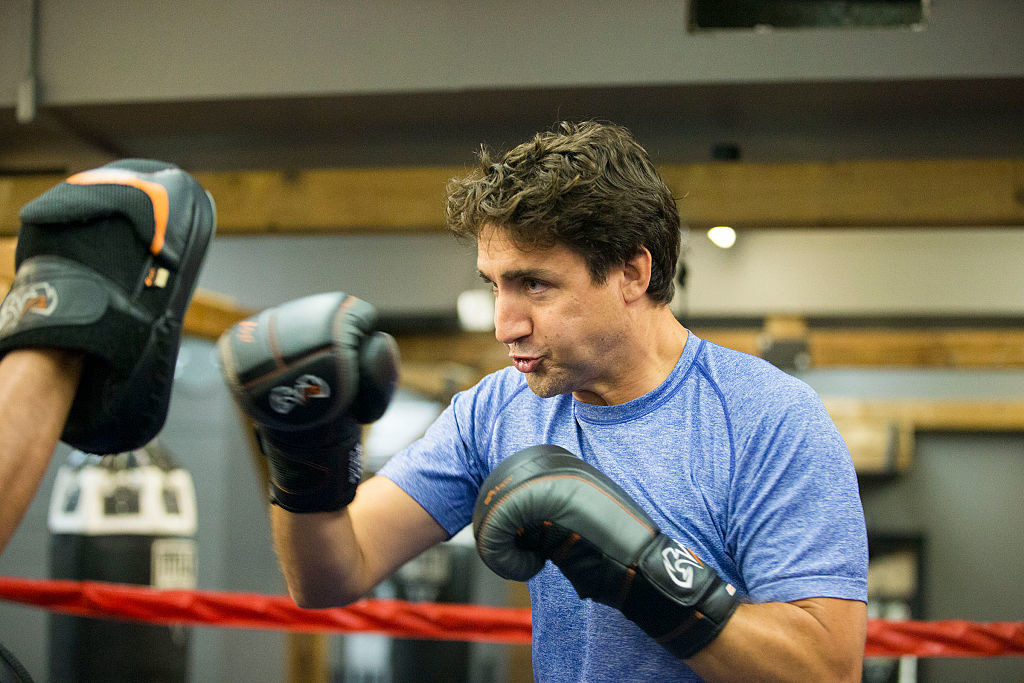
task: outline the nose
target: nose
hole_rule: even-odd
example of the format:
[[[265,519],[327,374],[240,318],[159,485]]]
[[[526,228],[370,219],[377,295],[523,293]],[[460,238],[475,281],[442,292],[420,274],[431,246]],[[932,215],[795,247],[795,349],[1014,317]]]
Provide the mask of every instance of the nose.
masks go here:
[[[503,295],[495,294],[494,313],[495,335],[497,340],[505,344],[511,344],[518,340],[528,336],[532,330],[530,318],[525,308],[517,301],[515,296],[507,294]]]

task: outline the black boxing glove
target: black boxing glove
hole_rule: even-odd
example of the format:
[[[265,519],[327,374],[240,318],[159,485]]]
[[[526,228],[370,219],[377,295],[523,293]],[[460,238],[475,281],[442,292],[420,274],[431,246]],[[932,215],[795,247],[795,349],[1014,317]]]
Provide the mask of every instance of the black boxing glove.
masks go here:
[[[525,449],[504,460],[483,483],[473,513],[473,529],[479,555],[490,568],[504,578],[525,581],[535,575],[549,558],[571,582],[579,596],[615,607],[675,656],[688,659],[714,640],[739,604],[732,588],[685,547],[660,532],[655,522],[618,486],[598,470],[558,446],[544,445]]]
[[[351,503],[361,476],[360,424],[372,423],[385,412],[397,383],[398,365],[397,343],[387,334],[374,331],[377,316],[371,304],[344,293],[334,292],[304,297],[267,310],[235,325],[221,336],[217,346],[224,378],[240,408],[254,420],[258,440],[269,465],[271,502],[294,513],[336,511]]]

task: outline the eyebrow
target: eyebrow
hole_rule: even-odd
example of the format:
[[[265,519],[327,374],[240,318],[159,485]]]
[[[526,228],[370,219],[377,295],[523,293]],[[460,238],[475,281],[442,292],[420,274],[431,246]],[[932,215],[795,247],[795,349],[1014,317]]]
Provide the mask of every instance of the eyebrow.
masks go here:
[[[548,281],[553,279],[558,275],[555,271],[543,268],[535,268],[531,269],[515,269],[502,273],[498,278],[506,282],[524,279],[534,279]],[[478,270],[478,274],[485,282],[492,283],[491,277]]]

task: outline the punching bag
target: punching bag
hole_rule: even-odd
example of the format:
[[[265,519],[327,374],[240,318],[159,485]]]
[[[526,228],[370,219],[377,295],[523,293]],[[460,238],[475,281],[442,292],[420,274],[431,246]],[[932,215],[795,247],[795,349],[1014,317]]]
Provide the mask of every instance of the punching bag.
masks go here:
[[[103,457],[72,450],[66,462],[58,471],[50,502],[48,525],[51,533],[50,568],[51,578],[147,585],[159,589],[194,589],[196,584],[196,502],[192,477],[153,441],[143,449]],[[51,614],[49,625],[50,681],[142,680],[151,681],[186,681],[190,630],[184,627],[153,625]]]

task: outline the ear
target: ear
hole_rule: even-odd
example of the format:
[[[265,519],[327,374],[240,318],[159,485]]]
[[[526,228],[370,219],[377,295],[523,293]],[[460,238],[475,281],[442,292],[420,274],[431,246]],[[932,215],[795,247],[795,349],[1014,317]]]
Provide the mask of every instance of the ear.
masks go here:
[[[625,302],[631,303],[645,296],[650,283],[652,264],[652,257],[650,251],[645,247],[641,246],[636,254],[622,265],[622,270],[624,277],[622,281],[622,292]]]

